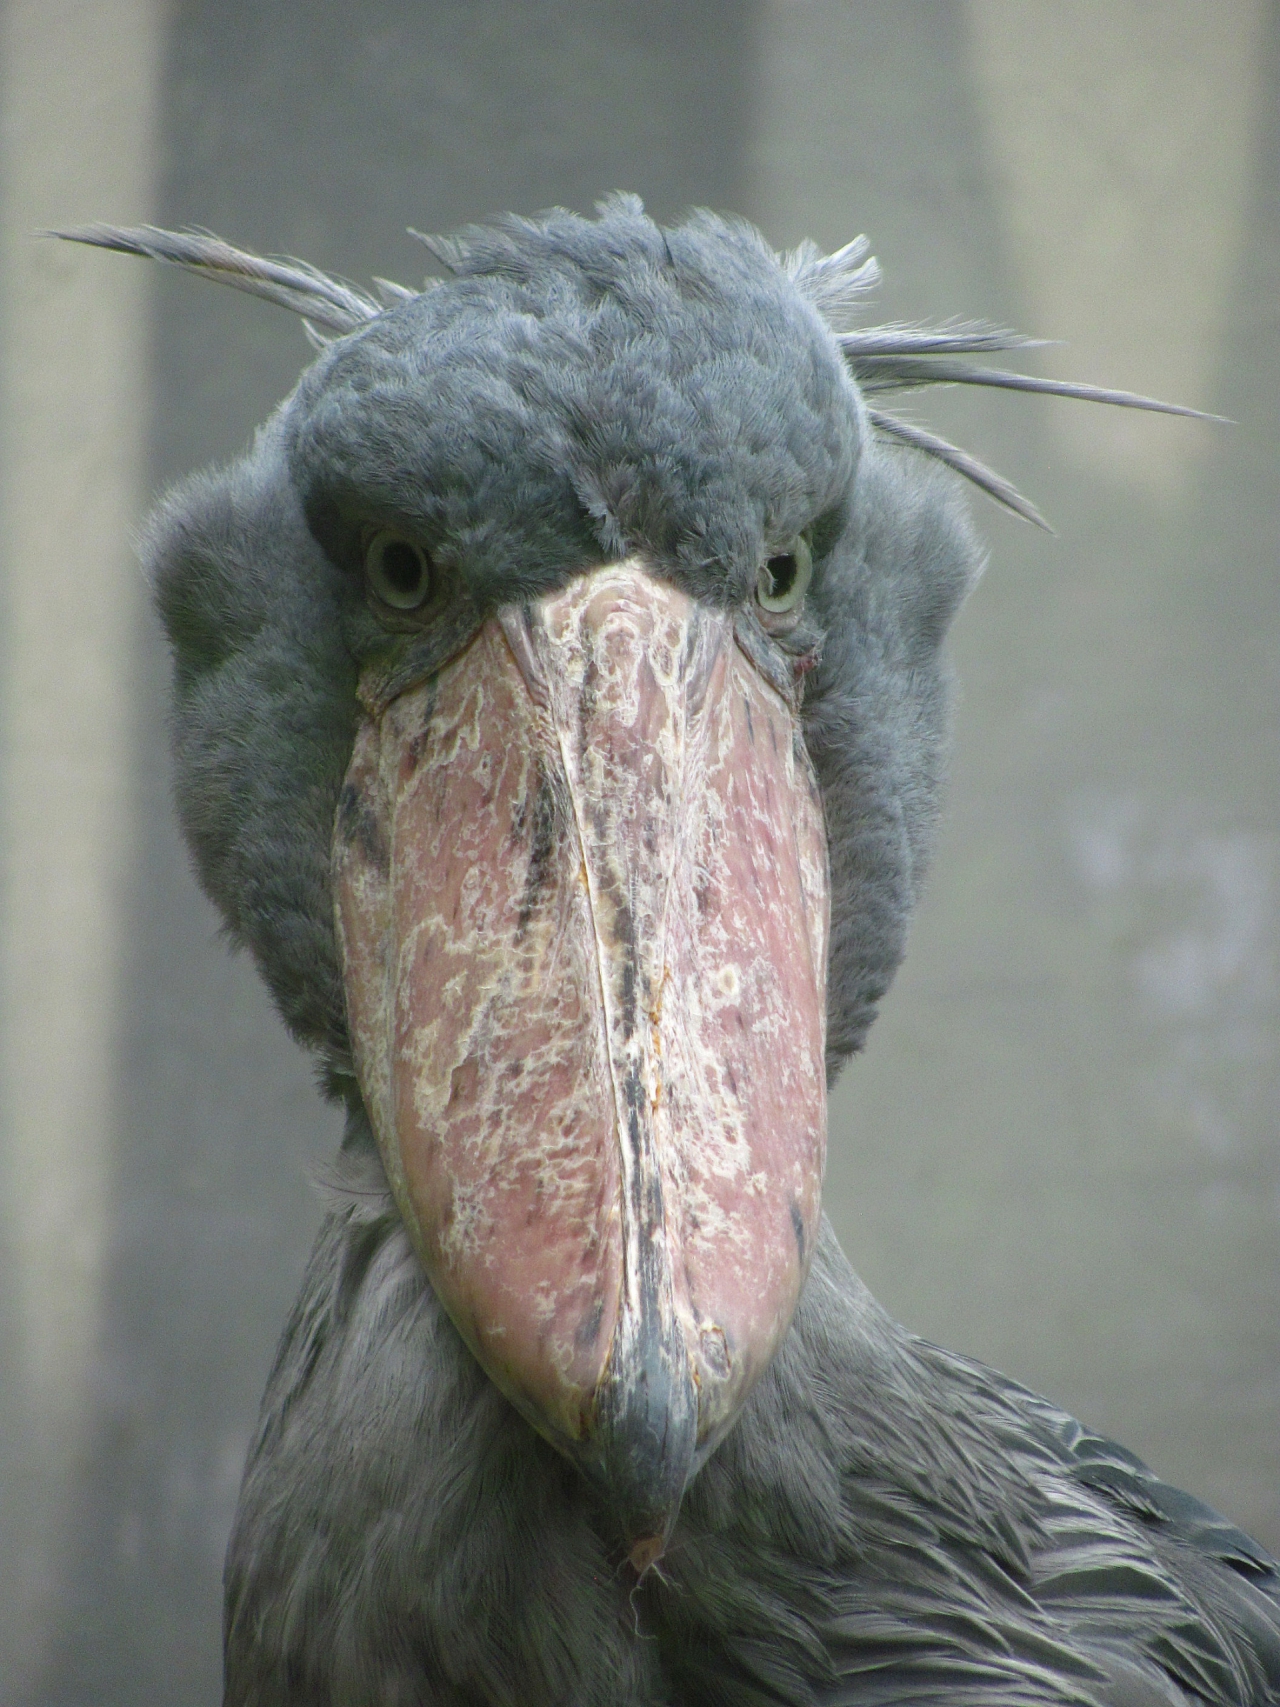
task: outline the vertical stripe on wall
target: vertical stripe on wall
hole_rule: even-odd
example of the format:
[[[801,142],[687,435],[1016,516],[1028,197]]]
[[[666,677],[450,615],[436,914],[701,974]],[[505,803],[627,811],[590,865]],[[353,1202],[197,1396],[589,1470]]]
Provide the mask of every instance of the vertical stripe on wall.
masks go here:
[[[143,594],[131,544],[142,507],[147,425],[147,271],[33,236],[39,229],[96,218],[144,220],[151,211],[159,20],[156,0],[10,0],[0,17],[3,132],[0,138],[0,361],[4,427],[0,473],[0,1045],[0,1250],[5,1278],[0,1323],[10,1377],[0,1393],[0,1668],[7,1701],[26,1697],[41,1666],[73,1511],[70,1503],[95,1344],[108,1191],[115,1138],[116,1000],[125,881],[130,857],[130,668]]]

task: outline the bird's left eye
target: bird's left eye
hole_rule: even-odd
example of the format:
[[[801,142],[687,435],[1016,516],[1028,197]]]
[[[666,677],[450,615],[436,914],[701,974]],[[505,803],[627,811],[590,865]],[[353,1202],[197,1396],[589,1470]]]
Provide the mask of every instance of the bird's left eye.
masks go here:
[[[803,536],[799,536],[787,552],[771,556],[761,567],[757,576],[756,598],[762,609],[772,614],[786,614],[798,609],[808,587],[812,572],[812,556],[809,544]]]
[[[365,572],[368,586],[379,601],[395,610],[406,612],[416,610],[428,600],[432,589],[431,563],[428,554],[420,545],[392,531],[381,530],[371,538],[365,552]]]

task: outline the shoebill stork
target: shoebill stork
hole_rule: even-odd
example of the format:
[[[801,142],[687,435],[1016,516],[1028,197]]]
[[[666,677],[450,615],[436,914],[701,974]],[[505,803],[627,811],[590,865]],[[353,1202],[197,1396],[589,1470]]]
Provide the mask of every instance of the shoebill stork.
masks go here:
[[[950,466],[1027,516],[1027,501],[963,451],[881,409],[893,389],[963,381],[1160,408],[1147,399],[1036,380],[973,360],[1022,341],[989,325],[866,326],[867,246],[777,257],[749,226],[701,213],[668,230],[619,197],[591,221],[561,211],[430,242],[445,278],[372,297],[299,264],[262,260],[203,235],[97,227],[65,235],[181,264],[302,313],[321,353],[241,458],[172,492],[151,525],[146,549],[173,651],[177,802],[201,879],[348,1113],[325,1219],[268,1383],[226,1560],[226,1700],[233,1705],[919,1703],[1139,1707],[1280,1702],[1280,1574],[1256,1543],[1121,1449],[993,1371],[916,1339],[886,1316],[847,1264],[820,1209],[827,1082],[863,1039],[896,966],[929,850],[947,722],[946,631],[980,560]]]

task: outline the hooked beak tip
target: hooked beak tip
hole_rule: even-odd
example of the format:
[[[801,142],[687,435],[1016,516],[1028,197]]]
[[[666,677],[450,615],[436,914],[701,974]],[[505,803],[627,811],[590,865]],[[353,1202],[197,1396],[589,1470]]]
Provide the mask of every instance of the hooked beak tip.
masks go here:
[[[655,1565],[665,1551],[666,1537],[661,1535],[643,1537],[635,1542],[629,1550],[628,1559],[638,1578],[642,1577]]]
[[[698,1430],[698,1395],[677,1324],[659,1322],[655,1310],[623,1352],[617,1346],[597,1400],[593,1445],[597,1471],[609,1506],[637,1572],[647,1570],[664,1549],[695,1465]]]

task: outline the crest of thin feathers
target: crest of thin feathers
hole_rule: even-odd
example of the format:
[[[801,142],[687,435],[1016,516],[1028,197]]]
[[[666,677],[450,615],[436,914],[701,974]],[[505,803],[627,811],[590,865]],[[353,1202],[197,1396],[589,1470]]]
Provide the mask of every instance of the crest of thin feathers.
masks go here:
[[[188,271],[240,289],[295,312],[314,327],[335,334],[347,333],[383,313],[383,304],[359,290],[300,261],[267,259],[239,249],[211,234],[198,231],[174,232],[151,226],[123,227],[97,224],[48,233],[59,238],[170,263]]]
[[[1222,422],[1227,418],[1184,406],[1164,402],[1136,393],[1079,382],[1063,381],[1001,369],[991,369],[948,358],[857,354],[850,361],[861,388],[866,394],[938,384],[969,384],[1040,393]]]
[[[471,252],[471,245],[465,232],[457,235],[449,235],[426,233],[414,227],[406,227],[407,234],[415,241],[421,244],[435,260],[451,274],[455,274],[462,270]]]
[[[896,357],[957,353],[990,353],[1019,348],[1039,347],[1048,342],[982,321],[964,321],[952,320],[936,326],[890,323],[838,333],[837,340],[847,361],[882,355]]]
[[[800,293],[810,301],[833,331],[839,334],[851,330],[866,297],[881,282],[882,274],[876,258],[870,254],[869,238],[860,234],[830,255],[825,255],[809,239],[780,257],[781,265]]]
[[[779,259],[799,290],[813,303],[836,335],[847,365],[865,396],[941,384],[968,384],[1029,392],[1222,422],[1224,417],[1165,402],[1138,393],[984,367],[956,357],[1035,347],[1046,342],[983,322],[953,322],[939,326],[889,325],[858,328],[846,324],[863,295],[880,280],[880,270],[862,235],[826,258],[810,243]],[[972,482],[1003,507],[1049,532],[1053,530],[1034,505],[1009,481],[968,452],[931,431],[877,409],[868,410],[871,425],[884,436],[934,458]]]
[[[988,494],[993,500],[1017,515],[1049,532],[1054,531],[1036,507],[1005,478],[970,453],[918,425],[875,409],[868,409],[868,417],[873,427],[885,436],[930,456],[943,463]]]
[[[420,293],[385,278],[375,276],[374,283],[383,302],[384,307],[391,308],[403,302],[411,300]]]
[[[956,358],[1033,347],[1043,341],[983,322],[951,322],[941,325],[854,326],[867,295],[881,282],[881,271],[866,237],[861,234],[829,255],[807,240],[778,259],[785,273],[834,333],[852,375],[867,396],[940,384],[966,384],[1050,395],[1221,422],[1223,418],[1132,392],[984,367]],[[119,227],[97,224],[50,233],[60,238],[164,261],[260,297],[301,315],[310,343],[319,350],[419,293],[391,281],[376,278],[376,298],[301,261],[261,258],[201,231],[173,232],[151,226]],[[1007,480],[970,453],[922,427],[878,409],[870,409],[870,423],[882,435],[945,464],[1011,512],[1045,529],[1049,526],[1034,505]],[[496,241],[495,254],[510,248],[512,236],[545,239],[545,222],[508,216],[496,230],[474,226],[455,236],[437,236],[409,230],[449,272],[473,271],[485,264],[487,247]],[[602,216],[617,205],[642,212],[637,197],[615,196],[600,205]]]

